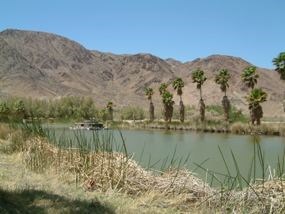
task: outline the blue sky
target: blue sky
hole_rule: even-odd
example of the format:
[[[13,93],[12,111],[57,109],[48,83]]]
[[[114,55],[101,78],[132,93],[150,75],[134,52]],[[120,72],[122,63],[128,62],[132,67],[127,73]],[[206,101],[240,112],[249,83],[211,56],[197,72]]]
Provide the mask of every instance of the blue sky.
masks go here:
[[[271,62],[273,57],[277,56],[279,52],[285,51],[284,43],[285,33],[284,15],[285,5],[285,0],[100,0],[7,0],[1,2],[0,19],[0,30],[11,28],[50,32],[65,36],[82,44],[89,49],[117,53],[151,53],[163,58],[174,58],[184,62],[200,57],[205,57],[212,54],[223,54],[241,57],[258,66],[269,68],[273,67]]]

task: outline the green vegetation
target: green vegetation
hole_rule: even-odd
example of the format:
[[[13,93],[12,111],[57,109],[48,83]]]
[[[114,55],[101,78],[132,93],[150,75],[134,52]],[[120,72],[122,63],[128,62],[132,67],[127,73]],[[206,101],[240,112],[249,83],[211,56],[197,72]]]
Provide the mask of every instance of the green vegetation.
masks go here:
[[[119,113],[121,121],[122,120],[141,120],[145,119],[145,113],[143,109],[139,107],[124,107],[120,109],[118,113]]]
[[[173,107],[174,103],[173,98],[173,93],[172,95],[169,91],[165,91],[162,95],[162,101],[164,106],[165,122],[171,122],[173,114]]]
[[[202,95],[202,87],[204,83],[207,79],[205,75],[203,70],[198,69],[192,72],[192,77],[193,83],[197,83],[196,84],[197,89],[199,89],[200,93],[199,110],[200,108],[200,120],[203,122],[205,119],[205,104]]]
[[[180,121],[183,123],[185,119],[185,108],[182,100],[182,96],[183,92],[182,90],[184,86],[184,81],[180,78],[176,78],[173,82],[172,84],[173,88],[177,91],[177,95],[179,95],[180,99],[179,105],[180,109],[179,108]]]
[[[221,91],[225,93],[222,100],[222,104],[224,111],[224,116],[226,121],[228,121],[230,116],[230,111],[231,107],[230,102],[227,96],[227,88],[229,88],[229,84],[228,82],[230,78],[230,75],[228,70],[226,69],[221,69],[218,74],[217,74],[215,78],[215,82],[220,85],[220,87]]]
[[[274,67],[275,65],[275,71],[276,71],[280,74],[280,78],[281,80],[285,80],[285,52],[281,52],[277,57],[273,59],[273,62],[272,60]],[[285,102],[283,99],[283,110],[285,113]]]
[[[262,108],[261,103],[266,101],[267,95],[268,94],[261,89],[256,89],[255,86],[257,84],[257,80],[259,76],[256,72],[256,67],[252,66],[250,66],[244,70],[241,76],[243,81],[247,87],[251,88],[251,90],[248,96],[247,95],[247,100],[249,107],[250,114],[251,120],[252,125],[260,125],[261,123],[261,119],[263,116],[263,112]]]
[[[241,78],[243,82],[244,82],[247,87],[253,89],[257,83],[257,78],[258,80],[259,76],[260,75],[256,74],[256,67],[252,66],[245,68],[242,74],[241,73]]]
[[[256,88],[252,90],[247,98],[248,104],[249,102],[249,107],[251,114],[251,120],[252,124],[255,124],[255,120],[257,125],[260,125],[262,116],[263,118],[263,111],[261,105],[260,105],[261,103],[266,101],[267,97],[267,93],[265,92],[260,88]]]
[[[168,85],[166,83],[162,83],[160,86],[159,91],[162,98],[162,101],[164,109],[163,111],[164,117],[165,122],[167,123],[171,122],[173,114],[174,108],[173,94],[170,93],[167,89]]]
[[[160,95],[162,95],[167,89],[168,85],[166,83],[162,83],[159,88]]]
[[[152,101],[152,97],[154,93],[154,92],[152,88],[146,88],[145,90],[145,94],[147,98],[150,102],[149,111],[149,119],[151,123],[154,119],[155,118],[154,113],[154,106]]]
[[[285,80],[285,52],[281,52],[277,57],[272,60],[274,61],[272,61],[275,67],[275,70],[280,74],[280,78],[283,80]]]
[[[108,112],[107,120],[113,121],[113,102],[109,101],[106,106],[106,108]]]
[[[31,118],[54,119],[61,121],[70,120],[95,118],[99,117],[99,112],[95,105],[93,99],[85,97],[74,97],[64,97],[57,99],[49,100],[45,99],[39,100],[41,99],[22,98],[10,97],[1,99],[0,110],[1,121],[14,120],[20,120],[26,118]]]

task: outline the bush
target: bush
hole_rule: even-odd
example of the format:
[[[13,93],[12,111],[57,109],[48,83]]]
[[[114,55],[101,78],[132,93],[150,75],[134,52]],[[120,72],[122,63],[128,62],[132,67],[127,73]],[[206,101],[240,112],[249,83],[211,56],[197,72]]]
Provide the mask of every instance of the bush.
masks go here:
[[[223,107],[219,105],[209,105],[207,106],[206,107],[206,111],[212,113],[214,115],[222,115],[223,113]]]
[[[69,96],[56,99],[38,99],[24,98],[8,97],[1,100],[0,107],[0,120],[7,122],[8,118],[15,120],[20,121],[24,118],[41,118],[45,119],[54,118],[61,120],[72,119],[81,119],[98,118],[99,114],[94,102],[92,98],[86,97]]]
[[[231,107],[230,116],[230,122],[238,122],[247,123],[249,120],[249,118],[245,115],[241,112],[243,111],[237,109],[237,108],[233,106]]]
[[[145,119],[145,115],[144,110],[138,107],[125,107],[120,110],[120,116],[121,120],[141,120]]]

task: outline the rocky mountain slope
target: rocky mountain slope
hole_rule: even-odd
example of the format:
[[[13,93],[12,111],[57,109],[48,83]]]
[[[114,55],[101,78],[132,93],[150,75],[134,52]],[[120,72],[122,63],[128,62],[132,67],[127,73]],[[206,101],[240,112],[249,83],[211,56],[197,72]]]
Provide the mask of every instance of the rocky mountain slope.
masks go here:
[[[112,100],[117,106],[136,105],[147,106],[147,102],[144,96],[144,88],[149,86],[155,89],[154,101],[158,106],[161,102],[158,93],[158,87],[161,82],[170,82],[177,76],[182,77],[186,83],[183,97],[186,104],[196,106],[199,94],[191,79],[191,71],[201,67],[206,73],[208,79],[204,86],[203,91],[207,104],[219,104],[222,96],[219,88],[214,82],[214,74],[221,68],[229,69],[232,77],[230,82],[229,97],[238,108],[246,109],[245,97],[247,90],[241,82],[240,75],[243,69],[251,64],[240,58],[229,56],[215,55],[183,63],[174,59],[168,59],[164,60],[150,54],[118,55],[88,50],[81,45],[64,37],[48,33],[17,30],[5,30],[0,33],[0,91],[2,95],[10,95],[40,97],[53,97],[71,95],[80,95],[93,97],[99,106],[103,106],[107,101]],[[258,85],[266,90],[269,94],[269,100],[264,106],[266,115],[275,115],[283,113],[280,101],[283,96],[283,84],[277,73],[266,69],[258,68],[260,75]],[[174,100],[179,101],[176,95]]]

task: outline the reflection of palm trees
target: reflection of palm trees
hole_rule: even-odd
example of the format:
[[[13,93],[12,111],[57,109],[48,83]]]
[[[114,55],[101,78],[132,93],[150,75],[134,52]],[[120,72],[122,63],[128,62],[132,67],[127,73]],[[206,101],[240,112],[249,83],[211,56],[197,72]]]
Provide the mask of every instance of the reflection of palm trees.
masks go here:
[[[180,110],[179,109],[180,116],[180,120],[183,124],[185,116],[185,110],[184,105],[182,100],[182,96],[183,92],[182,89],[184,86],[184,81],[180,78],[176,78],[173,82],[172,87],[173,85],[173,88],[177,91],[177,95],[181,96],[180,97],[180,104],[179,102]]]
[[[208,78],[204,75],[204,71],[199,69],[196,70],[192,72],[192,77],[193,83],[196,83],[197,87],[198,90],[199,88],[200,96],[199,106],[200,114],[200,120],[203,121],[205,120],[205,104],[202,95],[202,86],[207,79]]]

